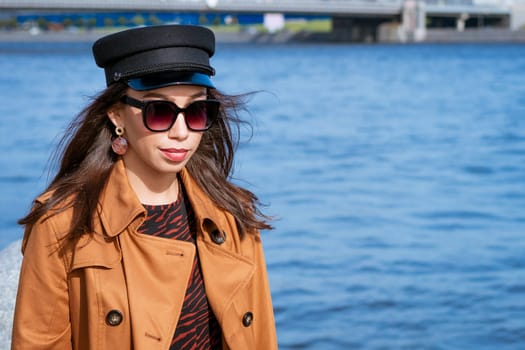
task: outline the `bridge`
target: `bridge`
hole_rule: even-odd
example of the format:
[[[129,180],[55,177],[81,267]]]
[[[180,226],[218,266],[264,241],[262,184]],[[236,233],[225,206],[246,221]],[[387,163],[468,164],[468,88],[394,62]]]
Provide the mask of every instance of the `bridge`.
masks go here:
[[[0,11],[81,12],[106,12],[129,11],[162,12],[189,12],[202,13],[261,14],[276,13],[286,15],[305,15],[328,16],[332,18],[332,32],[344,40],[361,41],[366,37],[376,38],[379,25],[389,22],[401,23],[404,31],[415,37],[423,35],[426,27],[434,23],[438,26],[446,24],[459,28],[470,25],[479,26],[491,26],[508,27],[510,22],[512,0],[314,0],[0,0]]]
[[[73,0],[0,0],[0,10],[39,10],[110,11],[134,10],[147,11],[186,11],[193,12],[197,11],[247,13],[274,13],[297,14],[333,15],[341,16],[359,14],[364,15],[387,14],[400,14],[404,1],[400,0],[251,0],[89,0],[85,1]],[[501,0],[423,0],[427,8],[427,13],[454,13],[481,14],[479,13],[498,15],[510,13],[509,1]]]

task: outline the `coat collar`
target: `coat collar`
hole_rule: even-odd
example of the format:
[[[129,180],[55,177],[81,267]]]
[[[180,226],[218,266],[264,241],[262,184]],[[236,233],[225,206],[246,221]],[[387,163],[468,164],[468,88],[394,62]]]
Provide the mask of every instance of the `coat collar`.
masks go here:
[[[104,190],[101,195],[97,211],[98,219],[95,219],[94,226],[96,232],[108,237],[113,237],[119,235],[128,227],[136,228],[143,222],[146,216],[146,211],[142,204],[129,184],[124,163],[120,158],[111,172]],[[200,232],[204,231],[204,224],[208,219],[212,221],[217,225],[220,224],[223,211],[216,206],[202,190],[185,168],[179,173],[179,177],[191,203],[196,220],[201,229]]]
[[[137,225],[143,221],[146,215],[146,211],[140,202],[134,191],[131,188],[129,184],[124,163],[120,158],[114,166],[111,172],[106,185],[101,195],[94,223],[95,232],[111,237],[117,236],[121,233],[131,224],[141,218]]]

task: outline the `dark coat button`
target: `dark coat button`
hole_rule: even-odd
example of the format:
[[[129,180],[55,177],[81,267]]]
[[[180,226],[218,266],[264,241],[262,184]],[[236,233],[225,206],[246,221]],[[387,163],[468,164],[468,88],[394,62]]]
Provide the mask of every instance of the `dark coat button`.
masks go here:
[[[117,326],[122,322],[123,318],[123,317],[122,313],[118,310],[110,310],[106,316],[106,323],[110,326]]]
[[[247,312],[243,315],[242,322],[245,327],[248,327],[252,324],[253,320],[253,313],[251,312]]]
[[[217,229],[216,229],[211,232],[211,238],[213,242],[219,245],[223,244],[225,241],[226,237],[226,233]]]

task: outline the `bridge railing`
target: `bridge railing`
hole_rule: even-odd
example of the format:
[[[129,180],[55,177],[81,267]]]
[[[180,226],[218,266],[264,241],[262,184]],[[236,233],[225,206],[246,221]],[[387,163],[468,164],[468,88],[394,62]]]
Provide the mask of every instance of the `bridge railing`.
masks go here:
[[[509,15],[511,11],[511,2],[504,0],[424,0],[427,12],[456,13],[471,13],[501,15]]]
[[[399,14],[406,0],[0,0],[0,9],[68,10],[109,11],[113,10],[126,11],[211,11],[258,13],[272,12],[327,15],[367,14],[371,15],[378,14]],[[492,13],[509,11],[508,3],[513,0],[422,0],[427,6],[427,10],[435,9],[453,12],[462,11],[486,11]]]
[[[470,6],[474,5],[474,0],[425,0],[426,5],[427,4],[435,5],[439,5],[458,6]]]
[[[5,8],[63,9],[119,9],[170,10],[229,10],[255,12],[301,12],[306,13],[310,12],[323,13],[346,12],[357,7],[372,6],[400,7],[403,0],[89,0],[85,1],[71,0],[0,0],[0,7]]]

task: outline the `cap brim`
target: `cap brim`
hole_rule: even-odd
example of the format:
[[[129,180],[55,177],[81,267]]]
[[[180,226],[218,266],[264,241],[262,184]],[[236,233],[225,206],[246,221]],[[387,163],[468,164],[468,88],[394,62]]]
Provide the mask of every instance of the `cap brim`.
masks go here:
[[[211,88],[215,88],[209,76],[203,73],[191,72],[163,72],[131,79],[127,80],[127,85],[133,89],[139,91],[151,90],[168,86],[179,85],[196,85]]]

